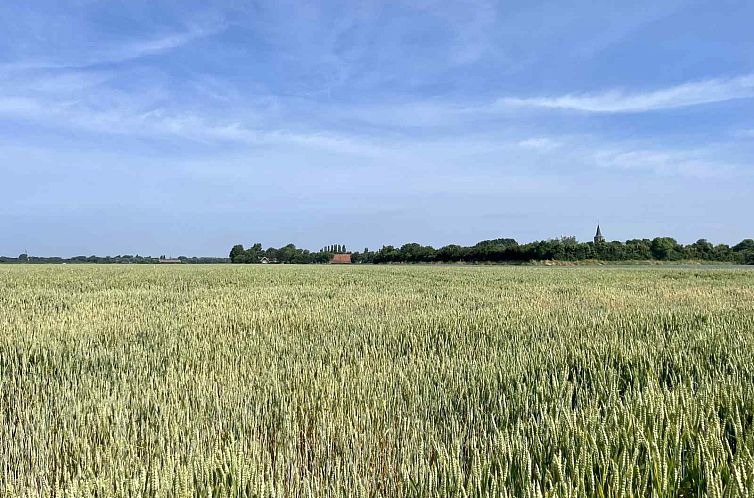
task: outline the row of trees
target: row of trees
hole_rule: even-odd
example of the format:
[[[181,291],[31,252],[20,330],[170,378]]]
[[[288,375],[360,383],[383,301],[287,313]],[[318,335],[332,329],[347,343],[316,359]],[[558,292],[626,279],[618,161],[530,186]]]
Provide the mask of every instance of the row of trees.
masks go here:
[[[328,263],[334,253],[324,249],[317,252],[310,252],[309,250],[297,248],[294,244],[289,244],[278,249],[271,247],[263,250],[261,243],[257,243],[245,250],[243,245],[235,245],[230,252],[230,259],[232,263],[261,263],[264,257],[271,262],[294,264]]]
[[[547,260],[572,261],[590,260],[621,261],[653,260],[666,261],[696,260],[748,264],[754,264],[754,240],[747,239],[731,247],[724,244],[714,245],[703,238],[689,245],[682,245],[672,238],[660,237],[653,239],[633,239],[625,242],[579,243],[573,236],[521,244],[513,239],[505,238],[482,241],[472,246],[448,245],[438,249],[412,242],[398,247],[387,245],[376,251],[365,250],[350,253],[354,263],[365,263],[502,262],[514,263]],[[192,257],[179,256],[182,262],[190,264],[227,263],[259,263],[264,258],[272,262],[297,264],[328,263],[334,254],[347,253],[345,245],[330,245],[314,253],[291,244],[278,248],[264,248],[258,243],[246,249],[241,244],[233,247],[228,258]],[[16,258],[0,256],[0,263],[74,263],[127,264],[151,264],[159,262],[159,258],[138,255],[60,257],[34,257],[22,254]]]
[[[754,264],[754,241],[748,239],[732,247],[722,244],[714,245],[703,239],[685,246],[668,237],[660,237],[653,239],[635,239],[624,242],[617,241],[600,243],[579,243],[572,236],[564,238],[534,242],[520,245],[513,239],[502,239],[483,241],[471,247],[451,245],[436,250],[431,247],[417,244],[406,244],[400,248],[386,247],[374,254],[374,262],[428,262],[432,261],[451,262],[461,261],[474,262],[519,262],[543,260],[575,261],[586,260],[620,261],[643,260],[675,261],[684,260],[698,260]]]
[[[652,239],[634,239],[623,242],[617,241],[593,243],[580,243],[573,236],[521,244],[513,239],[507,238],[481,241],[473,246],[447,245],[438,249],[416,243],[405,244],[400,247],[384,246],[379,251],[371,251],[367,248],[362,252],[351,252],[353,263],[395,263],[506,262],[515,263],[547,260],[570,261],[596,260],[609,261],[634,261],[647,260],[670,261],[695,260],[747,264],[754,264],[754,240],[747,239],[731,247],[725,244],[713,244],[704,239],[684,246],[671,237],[659,237]],[[329,247],[317,252],[310,252],[290,244],[279,249],[271,248],[263,250],[262,245],[258,243],[248,249],[236,244],[231,251],[230,258],[233,263],[258,263],[263,256],[281,263],[328,263],[339,247]]]
[[[332,245],[326,246],[319,251],[334,254],[343,254],[347,253],[346,245],[336,244]]]
[[[20,254],[17,258],[0,256],[0,263],[20,263],[43,264],[81,264],[85,263],[92,264],[151,264],[158,263],[162,259],[166,259],[165,256],[157,257],[134,255],[100,256],[75,256],[70,258],[30,256],[26,254]],[[181,256],[176,258],[187,264],[198,264],[227,263],[231,261],[227,258],[205,257],[191,257]]]

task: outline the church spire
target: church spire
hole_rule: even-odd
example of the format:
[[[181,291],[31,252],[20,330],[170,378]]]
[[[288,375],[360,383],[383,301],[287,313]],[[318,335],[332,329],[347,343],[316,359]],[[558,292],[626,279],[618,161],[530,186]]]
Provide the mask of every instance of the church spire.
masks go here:
[[[601,229],[599,224],[598,222],[596,233],[594,237],[594,241],[595,245],[597,243],[604,242],[605,240],[604,236],[602,234]]]

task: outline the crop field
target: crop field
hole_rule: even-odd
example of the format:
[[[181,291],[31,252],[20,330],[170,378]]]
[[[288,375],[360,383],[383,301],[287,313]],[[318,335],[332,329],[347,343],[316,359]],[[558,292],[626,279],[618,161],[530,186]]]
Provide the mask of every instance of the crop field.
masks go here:
[[[395,266],[38,266],[0,265],[0,495],[7,497],[78,497],[583,496],[754,496],[754,271],[742,269],[467,267]]]

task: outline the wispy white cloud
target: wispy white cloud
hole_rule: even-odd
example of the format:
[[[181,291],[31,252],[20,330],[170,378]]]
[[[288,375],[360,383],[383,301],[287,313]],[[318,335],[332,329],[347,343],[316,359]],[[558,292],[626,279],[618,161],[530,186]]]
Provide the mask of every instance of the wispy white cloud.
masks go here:
[[[112,73],[108,71],[82,70],[57,70],[53,71],[25,71],[21,73],[4,74],[0,70],[0,95],[46,95],[53,96],[60,100],[70,96],[83,94],[105,83],[113,77]]]
[[[561,141],[552,138],[546,137],[535,137],[522,140],[518,142],[518,146],[530,149],[542,150],[546,150],[548,151],[561,146],[562,145]]]
[[[152,38],[142,40],[138,40],[105,50],[101,53],[96,55],[92,60],[110,63],[121,62],[158,54],[181,47],[199,39],[214,35],[225,29],[225,24],[214,24],[214,25],[194,27],[186,31],[165,34]]]
[[[554,134],[538,130],[528,136],[516,119],[518,113],[492,110],[481,104],[465,105],[444,101],[418,101],[365,108],[358,105],[323,106],[306,100],[280,98],[272,103],[245,98],[243,110],[231,108],[233,104],[223,103],[222,109],[172,102],[165,98],[167,88],[144,85],[138,94],[120,91],[117,71],[82,70],[29,72],[37,75],[28,79],[0,79],[0,116],[27,121],[44,128],[155,140],[181,140],[207,144],[234,144],[251,151],[256,148],[298,151],[306,157],[307,151],[324,151],[332,156],[357,157],[387,164],[423,163],[428,165],[427,175],[471,161],[490,169],[514,167],[520,170],[546,169],[563,173],[574,168],[631,171],[637,174],[703,178],[729,176],[739,170],[733,154],[705,152],[704,147],[672,150],[641,143],[623,143],[597,136]],[[499,123],[490,117],[496,114],[505,115],[510,119]],[[233,90],[220,87],[223,94],[231,95]],[[420,134],[407,128],[421,128]],[[335,118],[322,120],[329,113]]]
[[[735,176],[741,168],[724,150],[703,148],[673,149],[655,147],[650,144],[616,142],[593,136],[536,136],[528,138],[501,138],[499,134],[468,134],[428,137],[366,136],[323,129],[319,131],[302,131],[270,126],[252,126],[241,120],[224,119],[189,111],[174,111],[158,108],[146,110],[125,106],[102,109],[87,107],[75,102],[59,103],[26,97],[0,98],[0,115],[32,121],[41,125],[106,135],[119,135],[137,138],[189,141],[208,144],[236,144],[251,147],[272,147],[278,150],[313,150],[398,164],[414,163],[428,165],[427,175],[436,174],[434,170],[468,162],[469,158],[494,169],[496,165],[534,171],[543,168],[564,174],[576,168],[581,171],[592,168],[669,177],[716,178]]]
[[[737,77],[710,79],[686,83],[662,89],[642,93],[619,90],[612,90],[600,93],[569,94],[562,96],[525,98],[509,97],[499,99],[496,103],[497,107],[528,107],[572,110],[601,113],[631,113],[684,107],[754,97],[754,73]]]
[[[190,107],[171,105],[166,93],[167,89],[144,82],[140,93],[125,92],[117,88],[122,76],[105,71],[75,69],[50,71],[28,71],[22,75],[0,76],[0,117],[23,120],[42,127],[107,135],[118,135],[152,139],[166,139],[183,140],[205,143],[232,143],[252,146],[291,145],[346,154],[373,156],[380,153],[377,139],[370,139],[324,127],[308,125],[303,121],[281,122],[277,117],[278,109],[265,100],[245,99],[243,111],[222,113],[207,106]]]
[[[470,99],[466,101],[434,99],[401,101],[370,104],[328,105],[327,109],[321,109],[322,115],[333,116],[342,121],[394,129],[445,129],[464,126],[472,126],[476,123],[488,123],[492,120],[511,122],[520,121],[521,114],[517,110],[525,108],[559,109],[595,113],[636,113],[693,106],[737,99],[754,98],[754,73],[733,78],[718,78],[688,83],[649,92],[624,91],[614,90],[598,93],[569,94],[562,96],[531,98],[519,97],[507,97],[489,101]],[[544,143],[527,142],[519,144],[526,147],[544,146]],[[740,136],[747,136],[745,131],[736,133]]]
[[[89,132],[107,135],[120,135],[145,138],[174,139],[208,143],[235,143],[253,146],[278,145],[293,145],[347,154],[370,156],[379,154],[381,149],[374,141],[327,131],[303,132],[271,128],[253,128],[239,121],[217,119],[188,111],[170,111],[158,108],[144,111],[137,108],[125,106],[100,109],[91,107],[79,102],[54,102],[50,100],[25,97],[0,98],[0,116],[32,121],[41,125]]]
[[[646,171],[662,176],[675,176],[699,178],[703,179],[729,176],[734,169],[734,165],[720,160],[711,158],[704,151],[686,150],[650,149],[624,149],[607,147],[593,152],[593,158],[598,167],[621,170]]]
[[[137,39],[117,44],[101,46],[95,49],[68,57],[60,57],[52,59],[34,59],[17,61],[0,64],[0,73],[15,73],[32,70],[78,69],[95,66],[121,63],[167,52],[189,44],[194,41],[217,34],[226,28],[225,24],[215,23],[204,26],[195,26],[182,31],[164,33],[142,39]]]

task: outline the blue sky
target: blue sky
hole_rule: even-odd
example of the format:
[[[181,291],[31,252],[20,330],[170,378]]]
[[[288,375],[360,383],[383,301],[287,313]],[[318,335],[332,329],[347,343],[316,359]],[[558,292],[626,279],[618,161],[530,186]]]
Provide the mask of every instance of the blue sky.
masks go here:
[[[609,240],[668,235],[687,243],[702,237],[729,244],[753,236],[754,174],[754,3],[745,1],[524,2],[372,1],[321,2],[33,0],[0,2],[0,254],[73,255],[84,254],[225,255],[233,243],[294,244],[314,249],[336,242],[359,248],[414,241],[437,246],[507,236],[523,241],[569,235],[589,240],[599,219]]]

